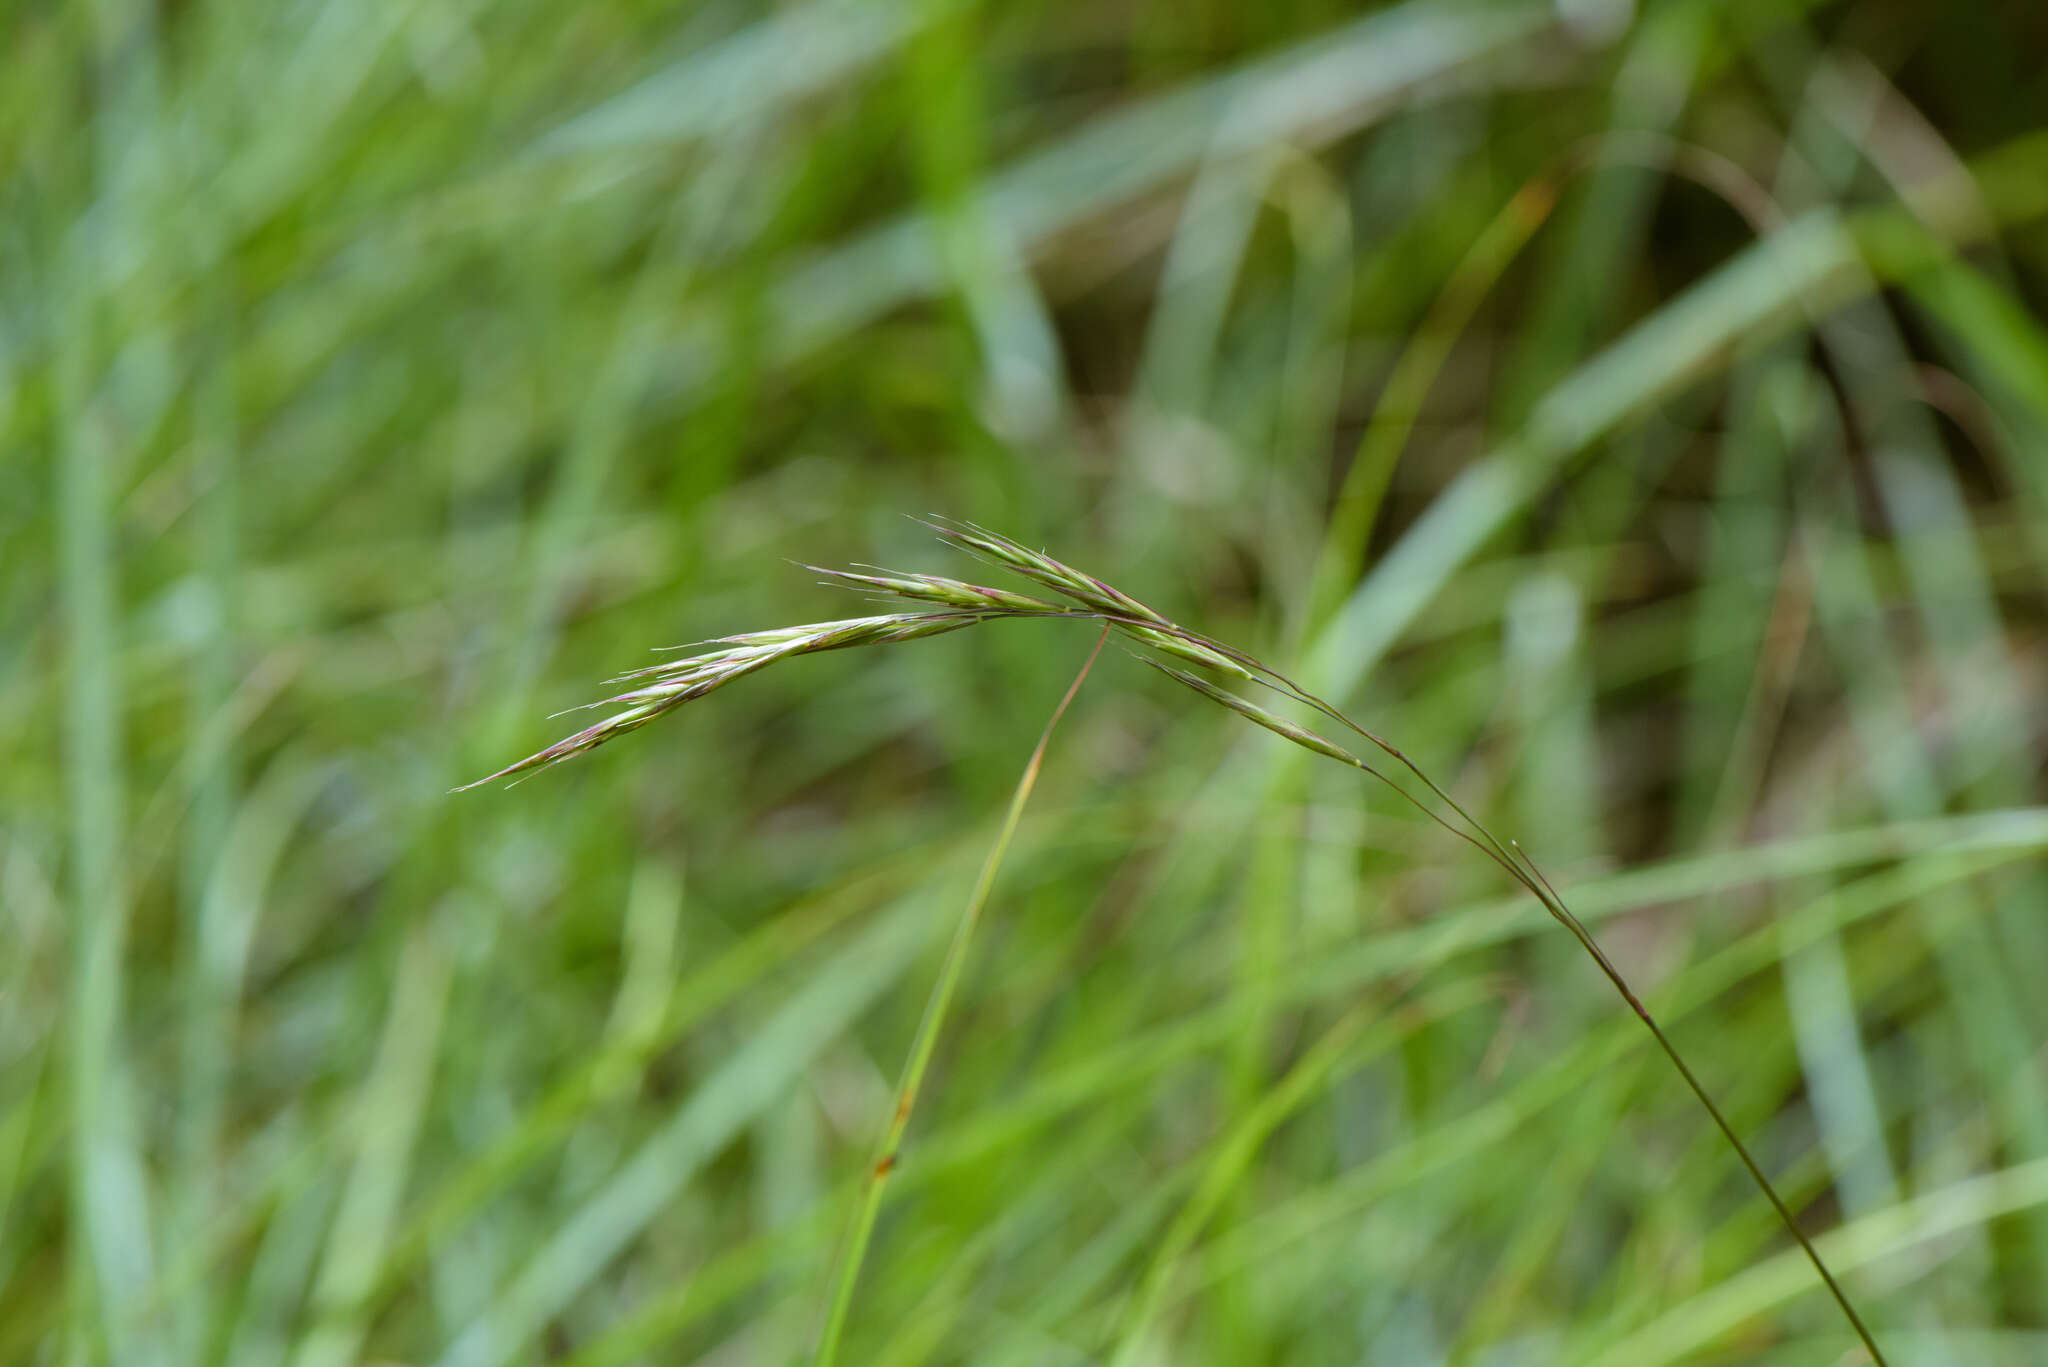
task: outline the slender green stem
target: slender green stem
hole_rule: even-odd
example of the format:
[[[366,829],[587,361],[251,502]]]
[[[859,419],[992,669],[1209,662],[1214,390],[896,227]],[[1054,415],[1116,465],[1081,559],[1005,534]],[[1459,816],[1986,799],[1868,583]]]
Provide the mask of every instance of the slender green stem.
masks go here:
[[[1808,1236],[1800,1228],[1794,1216],[1714,1100],[1587,929],[1551,890],[1547,897],[1539,897],[1548,912],[1574,936],[1634,1012],[1715,1123],[1791,1235],[1795,1239],[1858,1336],[1875,1367],[1887,1367],[1887,1362],[1872,1334]],[[1550,883],[1529,863],[1547,891]]]
[[[1547,912],[1575,938],[1651,1034],[1657,1044],[1699,1100],[1809,1261],[1869,1354],[1874,1367],[1889,1367],[1871,1332],[1810,1239],[1716,1103],[1592,935],[1517,843],[1512,850],[1519,860],[1509,858],[1500,841],[1399,751],[1351,720],[1335,708],[1276,674],[1289,691],[1317,710],[1347,726],[1399,761],[1503,856],[1504,865],[1534,895]]]
[[[1657,1044],[1694,1093],[1812,1265],[1877,1367],[1889,1367],[1873,1336],[1809,1238],[1715,1102],[1591,934],[1518,843],[1501,841],[1402,751],[1270,667],[1234,649],[1170,623],[1163,626],[1140,623],[1154,633],[1165,633],[1218,652],[1248,672],[1249,676],[1350,729],[1406,769],[1471,829],[1460,828],[1370,763],[1179,670],[1165,669],[1165,673],[1315,752],[1348,764],[1381,781],[1439,826],[1487,854],[1536,898],[1545,911],[1574,937],[1652,1035]],[[1115,618],[1105,618],[1129,632],[1134,624]]]
[[[924,1012],[899,1084],[893,1118],[870,1171],[847,1245],[838,1267],[825,1322],[814,1358],[815,1367],[828,1367],[835,1362],[861,1267],[881,1203],[884,1188],[894,1167],[919,1091],[965,963],[974,930],[1038,776],[1054,730],[1082,686],[1112,628],[1106,623],[1088,656],[1051,715],[1017,783],[996,838],[984,862],[952,940]]]
[[[1353,731],[1407,768],[1477,834],[1479,840],[1449,823],[1370,764],[1348,755],[1345,760],[1390,787],[1448,830],[1482,849],[1522,884],[1577,941],[1633,1011],[1710,1116],[1790,1234],[1800,1246],[1869,1355],[1874,1367],[1888,1367],[1887,1360],[1847,1295],[1770,1180],[1703,1085],[1589,931],[1519,845],[1506,846],[1402,752],[1327,703],[1266,666],[1199,636],[1197,642],[1219,649],[1271,679],[1279,689]],[[1329,750],[1318,750],[1327,756],[1338,757]]]
[[[1320,625],[1341,600],[1342,588],[1358,579],[1364,552],[1392,475],[1429,394],[1465,328],[1508,267],[1550,215],[1558,199],[1559,177],[1554,167],[1533,177],[1507,202],[1473,242],[1413,334],[1399,352],[1369,418],[1332,508],[1312,577],[1306,625]]]

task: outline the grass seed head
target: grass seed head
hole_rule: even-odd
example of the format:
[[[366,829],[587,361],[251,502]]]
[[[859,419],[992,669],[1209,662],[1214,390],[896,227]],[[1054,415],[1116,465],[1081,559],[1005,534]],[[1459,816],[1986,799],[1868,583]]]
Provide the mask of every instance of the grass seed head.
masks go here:
[[[810,567],[834,583],[934,606],[938,610],[883,614],[740,633],[677,649],[692,653],[618,675],[609,682],[631,686],[586,707],[620,707],[625,709],[458,791],[551,766],[627,733],[677,707],[780,660],[802,654],[903,642],[942,634],[1000,618],[1100,616],[1133,643],[1201,668],[1248,680],[1258,677],[1254,670],[1112,586],[1012,540],[970,524],[927,523],[949,544],[1017,573],[1080,605],[1081,612],[1020,593],[938,576],[879,570],[873,574]],[[1306,747],[1357,765],[1358,760],[1320,737],[1180,671],[1166,669],[1174,677]]]

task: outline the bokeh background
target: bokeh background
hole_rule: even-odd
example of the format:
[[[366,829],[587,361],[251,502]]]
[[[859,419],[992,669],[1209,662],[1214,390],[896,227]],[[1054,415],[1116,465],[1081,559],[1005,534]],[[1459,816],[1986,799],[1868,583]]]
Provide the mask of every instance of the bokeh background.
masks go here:
[[[1754,1145],[1901,1365],[2048,1362],[2048,815],[2040,781],[2048,670],[2048,11],[2032,1],[1098,2],[25,1],[0,20],[0,1361],[75,1364],[749,1364],[799,1361],[943,948],[1035,737],[1093,640],[1086,623],[1024,623],[787,663],[520,786],[448,794],[576,725],[551,719],[657,646],[870,610],[790,561],[969,573],[905,513],[972,517],[1085,568],[1322,689],[1406,750],[1566,889]],[[1858,1362],[1854,1338],[1694,1102],[1578,949],[1502,876],[1396,801],[1107,652],[1055,738],[933,1065],[854,1304],[845,1360],[872,1363],[1812,1364]]]

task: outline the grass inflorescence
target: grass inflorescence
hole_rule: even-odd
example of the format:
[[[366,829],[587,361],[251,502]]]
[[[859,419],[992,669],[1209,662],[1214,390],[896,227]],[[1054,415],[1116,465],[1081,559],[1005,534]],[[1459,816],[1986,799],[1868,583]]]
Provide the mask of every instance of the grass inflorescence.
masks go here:
[[[1501,841],[1397,747],[1254,657],[1185,628],[1112,585],[1000,534],[969,523],[930,520],[926,524],[949,545],[1060,596],[1067,605],[950,578],[877,569],[872,573],[812,568],[835,584],[921,605],[922,609],[739,634],[680,649],[698,653],[616,677],[631,686],[597,704],[622,710],[467,787],[546,768],[631,732],[673,709],[777,661],[809,653],[919,640],[999,620],[1020,618],[1091,619],[1102,622],[1103,639],[1114,633],[1163,675],[1309,752],[1362,771],[1390,788],[1437,825],[1479,850],[1535,898],[1593,960],[1700,1102],[1817,1273],[1875,1365],[1887,1363],[1873,1336],[1813,1243],[1725,1115],[1594,936],[1517,843]],[[894,1118],[875,1164],[828,1303],[817,1362],[833,1362],[879,1204],[965,957],[967,946],[1056,726],[1095,661],[1092,651],[1040,736],[956,933],[900,1084]],[[1426,798],[1344,746],[1178,665],[1188,664],[1272,690],[1343,726],[1421,784]]]

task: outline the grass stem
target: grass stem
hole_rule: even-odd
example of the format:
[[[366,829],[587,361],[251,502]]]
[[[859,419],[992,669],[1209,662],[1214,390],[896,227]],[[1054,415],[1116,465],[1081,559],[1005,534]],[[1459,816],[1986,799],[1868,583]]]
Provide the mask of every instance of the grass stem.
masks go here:
[[[1350,729],[1407,769],[1476,834],[1468,834],[1395,783],[1384,772],[1333,745],[1184,672],[1160,667],[1170,676],[1314,752],[1353,765],[1388,786],[1445,829],[1481,849],[1533,895],[1548,914],[1573,936],[1625,1001],[1700,1102],[1810,1262],[1866,1350],[1874,1367],[1889,1367],[1875,1339],[1816,1248],[1717,1104],[1582,921],[1567,907],[1553,885],[1515,841],[1505,845],[1400,750],[1346,716],[1334,706],[1253,659],[1211,640],[1189,633],[1192,643],[1222,651],[1263,677],[1259,680]],[[1180,635],[1180,628],[1169,626],[1165,630]]]
[[[1034,786],[1052,735],[1091,670],[1112,628],[1106,622],[1085,661],[1051,714],[1018,781],[996,837],[981,868],[929,998],[902,1075],[891,1123],[869,1172],[846,1246],[837,1268],[824,1323],[814,1358],[815,1367],[830,1367],[835,1362],[863,1262],[889,1176],[893,1173],[921,1086],[966,961],[973,933]]]
[[[1171,668],[1163,671],[1317,753],[1349,763],[1381,781],[1447,829],[1481,848],[1534,896],[1545,911],[1575,938],[1645,1027],[1699,1101],[1810,1262],[1866,1350],[1874,1367],[1888,1367],[1888,1362],[1847,1295],[1774,1186],[1704,1086],[1582,921],[1567,907],[1553,885],[1515,841],[1506,846],[1402,752],[1344,715],[1338,709],[1264,666],[1232,652],[1233,657],[1277,681],[1273,686],[1347,727],[1399,762],[1477,833],[1477,839],[1454,826],[1372,766],[1324,742],[1318,745],[1271,724],[1261,710],[1228,702],[1222,691]],[[1216,649],[1218,644],[1196,637],[1200,643]]]

